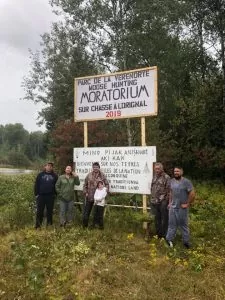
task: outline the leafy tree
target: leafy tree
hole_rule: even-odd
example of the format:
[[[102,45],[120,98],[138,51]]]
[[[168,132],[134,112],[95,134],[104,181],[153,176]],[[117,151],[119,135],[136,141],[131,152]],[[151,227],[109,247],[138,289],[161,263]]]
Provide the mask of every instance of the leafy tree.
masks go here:
[[[27,157],[23,152],[20,152],[15,150],[11,150],[8,155],[8,160],[9,164],[18,167],[29,167],[31,163]]]
[[[8,164],[18,166],[28,166],[30,163],[30,161],[34,161],[36,159],[44,158],[46,154],[46,143],[45,134],[40,131],[30,133],[24,129],[23,125],[19,123],[14,124],[8,124],[4,126],[0,124],[0,134],[1,138],[0,147],[0,163],[4,164]]]
[[[34,101],[35,102],[42,102],[47,105],[40,113],[41,122],[46,122],[47,129],[54,128],[58,122],[68,119],[72,119],[74,109],[73,105],[74,99],[73,95],[74,91],[73,85],[74,77],[79,77],[97,72],[91,57],[86,50],[87,42],[80,32],[78,28],[76,30],[72,29],[70,25],[61,23],[54,23],[51,34],[43,33],[42,40],[42,52],[32,53],[31,51],[32,67],[29,76],[24,79],[23,84],[26,94],[25,99]]]
[[[73,148],[79,147],[83,147],[83,124],[79,123],[75,123],[71,121],[61,122],[57,128],[53,130],[51,138],[51,146],[50,150],[54,155],[59,168],[64,168],[66,164],[72,164],[73,160]],[[100,122],[90,122],[88,129],[88,135],[89,137],[88,142],[88,146],[93,147],[105,147],[114,145],[115,146],[123,146],[126,139],[126,134],[122,127],[119,133],[117,130],[117,134],[111,134],[114,130],[115,122],[109,121],[102,121]],[[116,126],[116,130],[118,129]]]
[[[205,3],[205,8],[207,16],[207,18],[205,24],[205,29],[208,34],[208,38],[210,39],[213,46],[217,44],[217,42],[220,46],[218,52],[218,47],[213,48],[217,51],[218,58],[221,63],[222,70],[223,90],[223,104],[225,107],[225,4],[224,0],[206,0]]]
[[[42,53],[32,54],[33,59],[31,72],[24,82],[24,87],[27,93],[26,98],[37,102],[41,101],[48,105],[40,114],[42,121],[46,121],[47,127],[51,132],[51,147],[59,161],[71,159],[72,148],[77,145],[83,144],[83,130],[80,124],[72,124],[73,114],[73,78],[101,72],[133,69],[139,67],[157,65],[159,70],[159,115],[155,118],[147,118],[147,144],[154,144],[158,146],[158,159],[171,165],[178,162],[182,164],[190,171],[197,167],[200,172],[202,167],[214,172],[210,165],[212,162],[218,169],[224,157],[224,114],[223,110],[224,86],[224,1],[220,0],[207,1],[199,0],[182,1],[176,0],[161,1],[135,0],[51,0],[53,7],[58,7],[64,19],[62,23],[54,24],[51,34],[43,34]],[[89,123],[89,145],[140,145],[140,119]],[[217,44],[216,51],[212,52],[208,47]],[[211,117],[212,112],[215,117]]]
[[[33,160],[39,158],[44,158],[46,154],[46,141],[45,135],[43,132],[39,131],[34,131],[36,132],[31,132],[29,135],[29,141],[26,148],[25,152],[27,155],[29,159]]]
[[[5,125],[4,132],[5,130],[5,142],[7,142],[11,150],[12,148],[16,149],[19,151],[23,149],[24,149],[24,145],[26,145],[28,141],[29,137],[29,135],[28,131],[24,129],[23,125],[19,123],[15,123],[17,124],[9,124]]]
[[[0,125],[0,145],[4,144],[5,136],[5,129],[3,125]]]

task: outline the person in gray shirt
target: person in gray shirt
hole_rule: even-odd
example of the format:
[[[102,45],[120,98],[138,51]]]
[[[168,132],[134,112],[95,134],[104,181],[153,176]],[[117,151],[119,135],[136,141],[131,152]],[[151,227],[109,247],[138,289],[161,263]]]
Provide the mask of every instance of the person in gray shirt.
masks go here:
[[[190,248],[190,238],[188,222],[188,213],[190,204],[193,202],[195,195],[194,189],[191,181],[183,177],[183,169],[180,167],[174,167],[174,177],[171,181],[170,186],[171,190],[170,192],[169,207],[168,205],[169,211],[169,220],[168,229],[166,237],[166,240],[170,247],[173,247],[173,241],[175,237],[176,233],[178,227],[180,227],[182,234],[183,245],[187,248]]]

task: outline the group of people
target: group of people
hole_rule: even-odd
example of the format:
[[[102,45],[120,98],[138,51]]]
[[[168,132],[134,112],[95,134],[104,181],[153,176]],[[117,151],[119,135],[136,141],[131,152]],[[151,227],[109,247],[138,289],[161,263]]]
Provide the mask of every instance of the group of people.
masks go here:
[[[190,238],[188,222],[188,208],[193,201],[195,196],[194,189],[191,181],[183,177],[183,169],[180,167],[174,167],[174,177],[171,179],[169,175],[165,173],[161,163],[155,163],[154,168],[154,174],[151,185],[151,211],[154,215],[156,233],[159,238],[165,238],[169,246],[173,248],[173,243],[176,233],[178,227],[180,227],[182,234],[183,244],[186,248],[190,248]],[[71,223],[73,219],[74,195],[74,189],[75,185],[80,185],[80,181],[78,175],[73,171],[71,166],[66,166],[64,174],[58,177],[53,170],[53,163],[50,162],[45,165],[44,171],[39,173],[36,179],[34,192],[35,192],[37,207],[35,229],[40,228],[43,221],[44,210],[46,207],[47,215],[47,225],[52,225],[53,222],[52,217],[55,197],[58,197],[60,204],[60,226],[65,227],[67,223]],[[93,206],[94,206],[93,228],[97,226],[101,229],[104,229],[103,214],[104,216],[105,199],[109,190],[109,183],[104,173],[100,170],[100,166],[98,162],[94,162],[92,166],[92,170],[85,178],[83,189],[84,198],[83,219],[83,228],[88,227],[89,219]]]
[[[60,221],[60,226],[64,227],[73,221],[74,193],[74,189],[75,185],[80,185],[79,176],[73,171],[71,166],[66,166],[64,174],[58,177],[54,171],[52,162],[48,162],[45,166],[44,170],[37,175],[35,182],[34,191],[36,199],[36,219],[35,228],[37,229],[41,227],[43,220],[45,207],[46,208],[47,226],[53,224],[53,214],[54,202],[57,195],[59,201]],[[109,185],[105,175],[101,172],[99,163],[95,162],[92,166],[92,171],[86,176],[83,189],[84,196],[85,198],[83,214],[83,227],[88,227],[89,219],[92,208],[94,205],[94,210],[93,227],[99,226],[100,230],[104,228],[103,217],[104,213],[105,199],[109,189]]]
[[[175,167],[173,171],[173,178],[171,179],[169,175],[164,172],[163,165],[160,163],[155,163],[154,168],[154,174],[151,185],[151,210],[154,216],[155,220],[155,227],[156,233],[159,238],[164,238],[167,242],[170,247],[173,247],[173,243],[178,227],[181,229],[183,245],[187,248],[190,248],[190,238],[188,222],[188,213],[190,204],[193,202],[195,195],[194,189],[191,181],[184,177],[183,176],[183,169],[180,167]]]

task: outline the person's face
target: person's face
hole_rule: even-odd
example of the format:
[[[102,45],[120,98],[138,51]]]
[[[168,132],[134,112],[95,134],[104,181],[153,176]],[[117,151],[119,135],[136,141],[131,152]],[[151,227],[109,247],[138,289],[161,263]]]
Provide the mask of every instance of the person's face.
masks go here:
[[[98,188],[101,189],[103,188],[103,183],[100,182],[98,185]]]
[[[93,170],[95,173],[99,172],[99,168],[100,169],[97,165],[93,165]]]
[[[162,169],[160,168],[161,167],[156,165],[154,168],[154,171],[157,176],[161,174],[162,173]]]
[[[175,168],[174,171],[174,176],[176,179],[180,179],[182,175],[183,172],[181,172],[183,171],[178,168]]]
[[[49,173],[52,172],[53,168],[52,164],[46,164],[45,167],[45,171]]]
[[[72,173],[72,169],[71,166],[67,166],[65,170],[66,175],[67,174],[71,174]]]

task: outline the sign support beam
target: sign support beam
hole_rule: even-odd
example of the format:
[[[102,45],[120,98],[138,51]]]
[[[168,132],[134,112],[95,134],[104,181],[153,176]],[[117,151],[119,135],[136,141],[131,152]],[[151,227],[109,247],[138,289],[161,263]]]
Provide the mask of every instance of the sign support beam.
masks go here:
[[[145,117],[141,117],[141,146],[146,146],[146,138],[145,131],[146,133],[145,126]],[[143,207],[143,213],[146,213],[147,211],[147,197],[145,193],[142,197]]]
[[[88,127],[87,122],[84,122],[84,147],[88,147]]]

